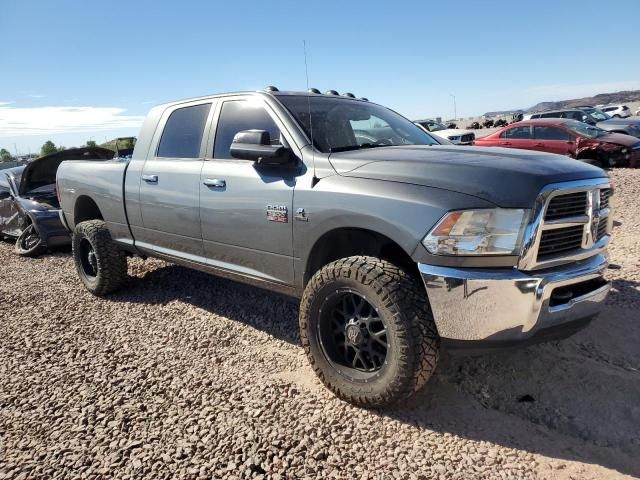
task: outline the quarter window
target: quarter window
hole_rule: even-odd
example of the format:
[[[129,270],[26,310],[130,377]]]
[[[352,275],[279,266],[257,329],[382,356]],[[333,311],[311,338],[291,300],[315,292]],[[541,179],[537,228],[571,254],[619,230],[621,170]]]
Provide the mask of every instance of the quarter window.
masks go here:
[[[530,126],[518,126],[520,127],[515,127],[502,132],[501,138],[518,139],[531,139],[530,130]]]
[[[211,105],[209,104],[203,104],[178,109],[171,113],[164,128],[158,149],[157,157],[176,158],[198,158],[200,155],[200,150],[206,121]]]
[[[216,131],[214,151],[214,158],[219,159],[231,159],[230,149],[234,136],[239,132],[245,130],[265,130],[269,132],[272,145],[281,145],[280,131],[271,117],[268,113],[263,105],[254,101],[234,100],[232,101],[227,101],[223,103]]]
[[[550,126],[534,126],[534,138],[542,140],[563,140],[567,141],[572,138],[570,134],[562,129]]]

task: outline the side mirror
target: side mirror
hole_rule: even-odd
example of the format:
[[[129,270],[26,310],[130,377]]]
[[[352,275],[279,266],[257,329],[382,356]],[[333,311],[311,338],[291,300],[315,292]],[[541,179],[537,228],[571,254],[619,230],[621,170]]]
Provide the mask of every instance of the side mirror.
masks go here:
[[[230,150],[230,153],[233,158],[255,161],[258,165],[271,166],[284,166],[289,165],[292,161],[293,157],[290,150],[286,147],[281,145],[271,145],[271,141],[269,132],[264,130],[245,130],[237,133],[234,137]]]

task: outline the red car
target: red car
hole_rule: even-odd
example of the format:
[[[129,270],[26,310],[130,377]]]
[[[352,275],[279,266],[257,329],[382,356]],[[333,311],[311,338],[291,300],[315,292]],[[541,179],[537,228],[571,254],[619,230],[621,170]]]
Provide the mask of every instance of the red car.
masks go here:
[[[640,166],[640,140],[635,137],[606,131],[575,120],[555,118],[546,118],[519,122],[510,125],[492,134],[475,140],[475,146],[483,146],[515,148],[543,151],[567,156],[603,167],[620,166],[626,166],[633,167]]]

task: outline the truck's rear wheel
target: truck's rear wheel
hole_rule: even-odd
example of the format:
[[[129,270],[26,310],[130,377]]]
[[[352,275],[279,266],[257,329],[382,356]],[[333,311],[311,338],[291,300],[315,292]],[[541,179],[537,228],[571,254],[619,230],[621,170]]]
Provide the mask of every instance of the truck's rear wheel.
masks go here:
[[[313,368],[323,383],[339,397],[358,406],[379,407],[392,404],[408,397],[426,383],[436,369],[439,347],[439,338],[426,297],[425,289],[406,272],[389,262],[373,257],[356,256],[338,260],[327,265],[314,275],[305,289],[300,310],[300,332],[302,344]]]
[[[87,289],[95,295],[102,296],[112,292],[121,287],[126,280],[127,270],[127,261],[125,253],[114,243],[103,220],[90,220],[78,224],[75,228],[72,238],[72,245],[74,261],[80,278]]]

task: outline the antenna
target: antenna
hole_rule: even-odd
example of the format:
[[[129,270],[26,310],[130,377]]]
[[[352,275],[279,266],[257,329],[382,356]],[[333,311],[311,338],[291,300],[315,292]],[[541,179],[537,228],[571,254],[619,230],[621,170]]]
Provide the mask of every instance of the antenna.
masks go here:
[[[307,59],[306,40],[303,40],[304,59],[305,67],[306,86],[307,90],[308,108],[309,121],[310,131],[311,149],[313,169],[312,185],[311,186],[312,188],[316,185],[319,180],[316,175],[315,158],[315,145],[313,139],[313,130],[311,110],[310,91],[309,83],[308,66]]]

